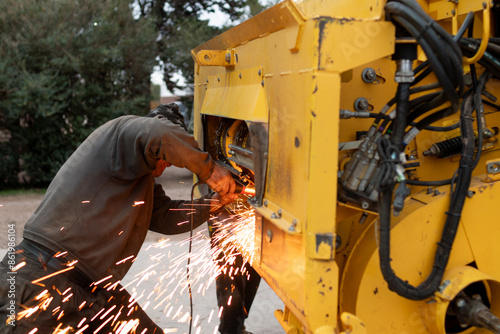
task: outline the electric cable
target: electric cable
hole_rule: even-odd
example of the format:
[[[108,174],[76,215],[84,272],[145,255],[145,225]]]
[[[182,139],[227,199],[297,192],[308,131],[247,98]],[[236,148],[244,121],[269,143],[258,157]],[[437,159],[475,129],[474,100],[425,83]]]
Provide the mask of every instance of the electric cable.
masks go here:
[[[192,330],[193,316],[193,305],[192,290],[190,276],[190,267],[192,251],[192,243],[194,223],[193,220],[193,213],[190,216],[190,229],[189,246],[186,272],[186,276],[188,287],[189,298],[190,304],[190,311],[189,330],[189,334],[191,334]],[[192,186],[191,191],[191,209],[194,205],[194,191],[196,187],[203,183],[202,181],[198,181]]]
[[[478,164],[481,156],[483,143],[483,120],[484,116],[481,95],[484,88],[486,84],[490,79],[492,74],[486,71],[483,73],[478,81],[477,86],[475,89],[474,100],[474,107],[476,111],[477,129],[477,150],[474,160],[472,168],[473,170]]]

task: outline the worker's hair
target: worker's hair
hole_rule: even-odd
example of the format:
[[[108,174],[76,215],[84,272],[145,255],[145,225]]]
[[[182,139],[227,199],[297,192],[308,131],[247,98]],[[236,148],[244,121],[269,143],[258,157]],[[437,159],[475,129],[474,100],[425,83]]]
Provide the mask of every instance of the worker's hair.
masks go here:
[[[162,104],[158,106],[147,114],[146,117],[155,117],[159,115],[165,117],[173,123],[182,126],[187,132],[187,127],[185,124],[183,115],[180,113],[178,105],[174,103],[168,104]]]

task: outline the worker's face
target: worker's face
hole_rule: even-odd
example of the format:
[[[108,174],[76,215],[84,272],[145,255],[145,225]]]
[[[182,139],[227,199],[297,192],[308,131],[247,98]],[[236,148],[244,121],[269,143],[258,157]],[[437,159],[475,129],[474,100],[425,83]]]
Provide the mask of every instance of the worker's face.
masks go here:
[[[161,159],[157,161],[156,168],[153,172],[153,177],[160,177],[165,169],[166,168],[170,166],[170,164],[165,161],[166,160]]]

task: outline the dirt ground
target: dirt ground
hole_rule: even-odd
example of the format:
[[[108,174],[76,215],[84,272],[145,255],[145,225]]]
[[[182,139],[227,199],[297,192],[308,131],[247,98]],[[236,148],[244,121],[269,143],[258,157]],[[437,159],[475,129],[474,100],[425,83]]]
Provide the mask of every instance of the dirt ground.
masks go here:
[[[22,239],[22,234],[24,225],[34,212],[42,200],[44,195],[34,194],[25,195],[5,196],[0,197],[0,225],[2,229],[0,236],[4,235],[6,237],[0,237],[0,249],[7,249],[7,231],[12,223],[15,227],[15,232],[16,242],[19,243]],[[174,199],[182,199],[189,200],[192,183],[192,173],[188,170],[171,166],[165,170],[162,176],[156,180],[162,185],[167,195]],[[158,241],[161,235],[154,232],[149,232],[146,241]]]

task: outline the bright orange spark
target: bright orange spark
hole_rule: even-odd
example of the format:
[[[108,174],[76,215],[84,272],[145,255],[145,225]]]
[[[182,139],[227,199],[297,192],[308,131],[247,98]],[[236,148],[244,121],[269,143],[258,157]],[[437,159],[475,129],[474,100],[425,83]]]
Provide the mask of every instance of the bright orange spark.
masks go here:
[[[84,317],[77,326],[77,328],[81,327],[85,321],[86,319],[86,317]]]
[[[84,332],[89,326],[87,323],[85,326],[75,333],[76,334],[80,334],[84,333]]]
[[[65,255],[69,252],[65,251],[63,252],[58,252],[53,256],[57,258]]]
[[[69,267],[53,273],[37,279],[31,282],[33,284],[35,284],[49,278],[60,274],[64,272],[66,272],[70,270],[74,269],[74,267]]]
[[[48,293],[48,290],[46,289],[44,290],[35,297],[35,300],[39,300],[45,295]]]
[[[110,275],[98,281],[93,283],[94,284],[91,284],[96,286],[105,281],[113,277],[114,276]]]
[[[125,262],[130,259],[134,258],[134,255],[132,255],[130,256],[125,258],[117,262],[116,261],[116,265],[118,265]]]
[[[26,265],[26,262],[24,261],[18,264],[14,267],[12,268],[12,272],[15,272]]]
[[[73,295],[73,293],[70,294],[61,301],[64,302],[65,302],[69,300]]]

